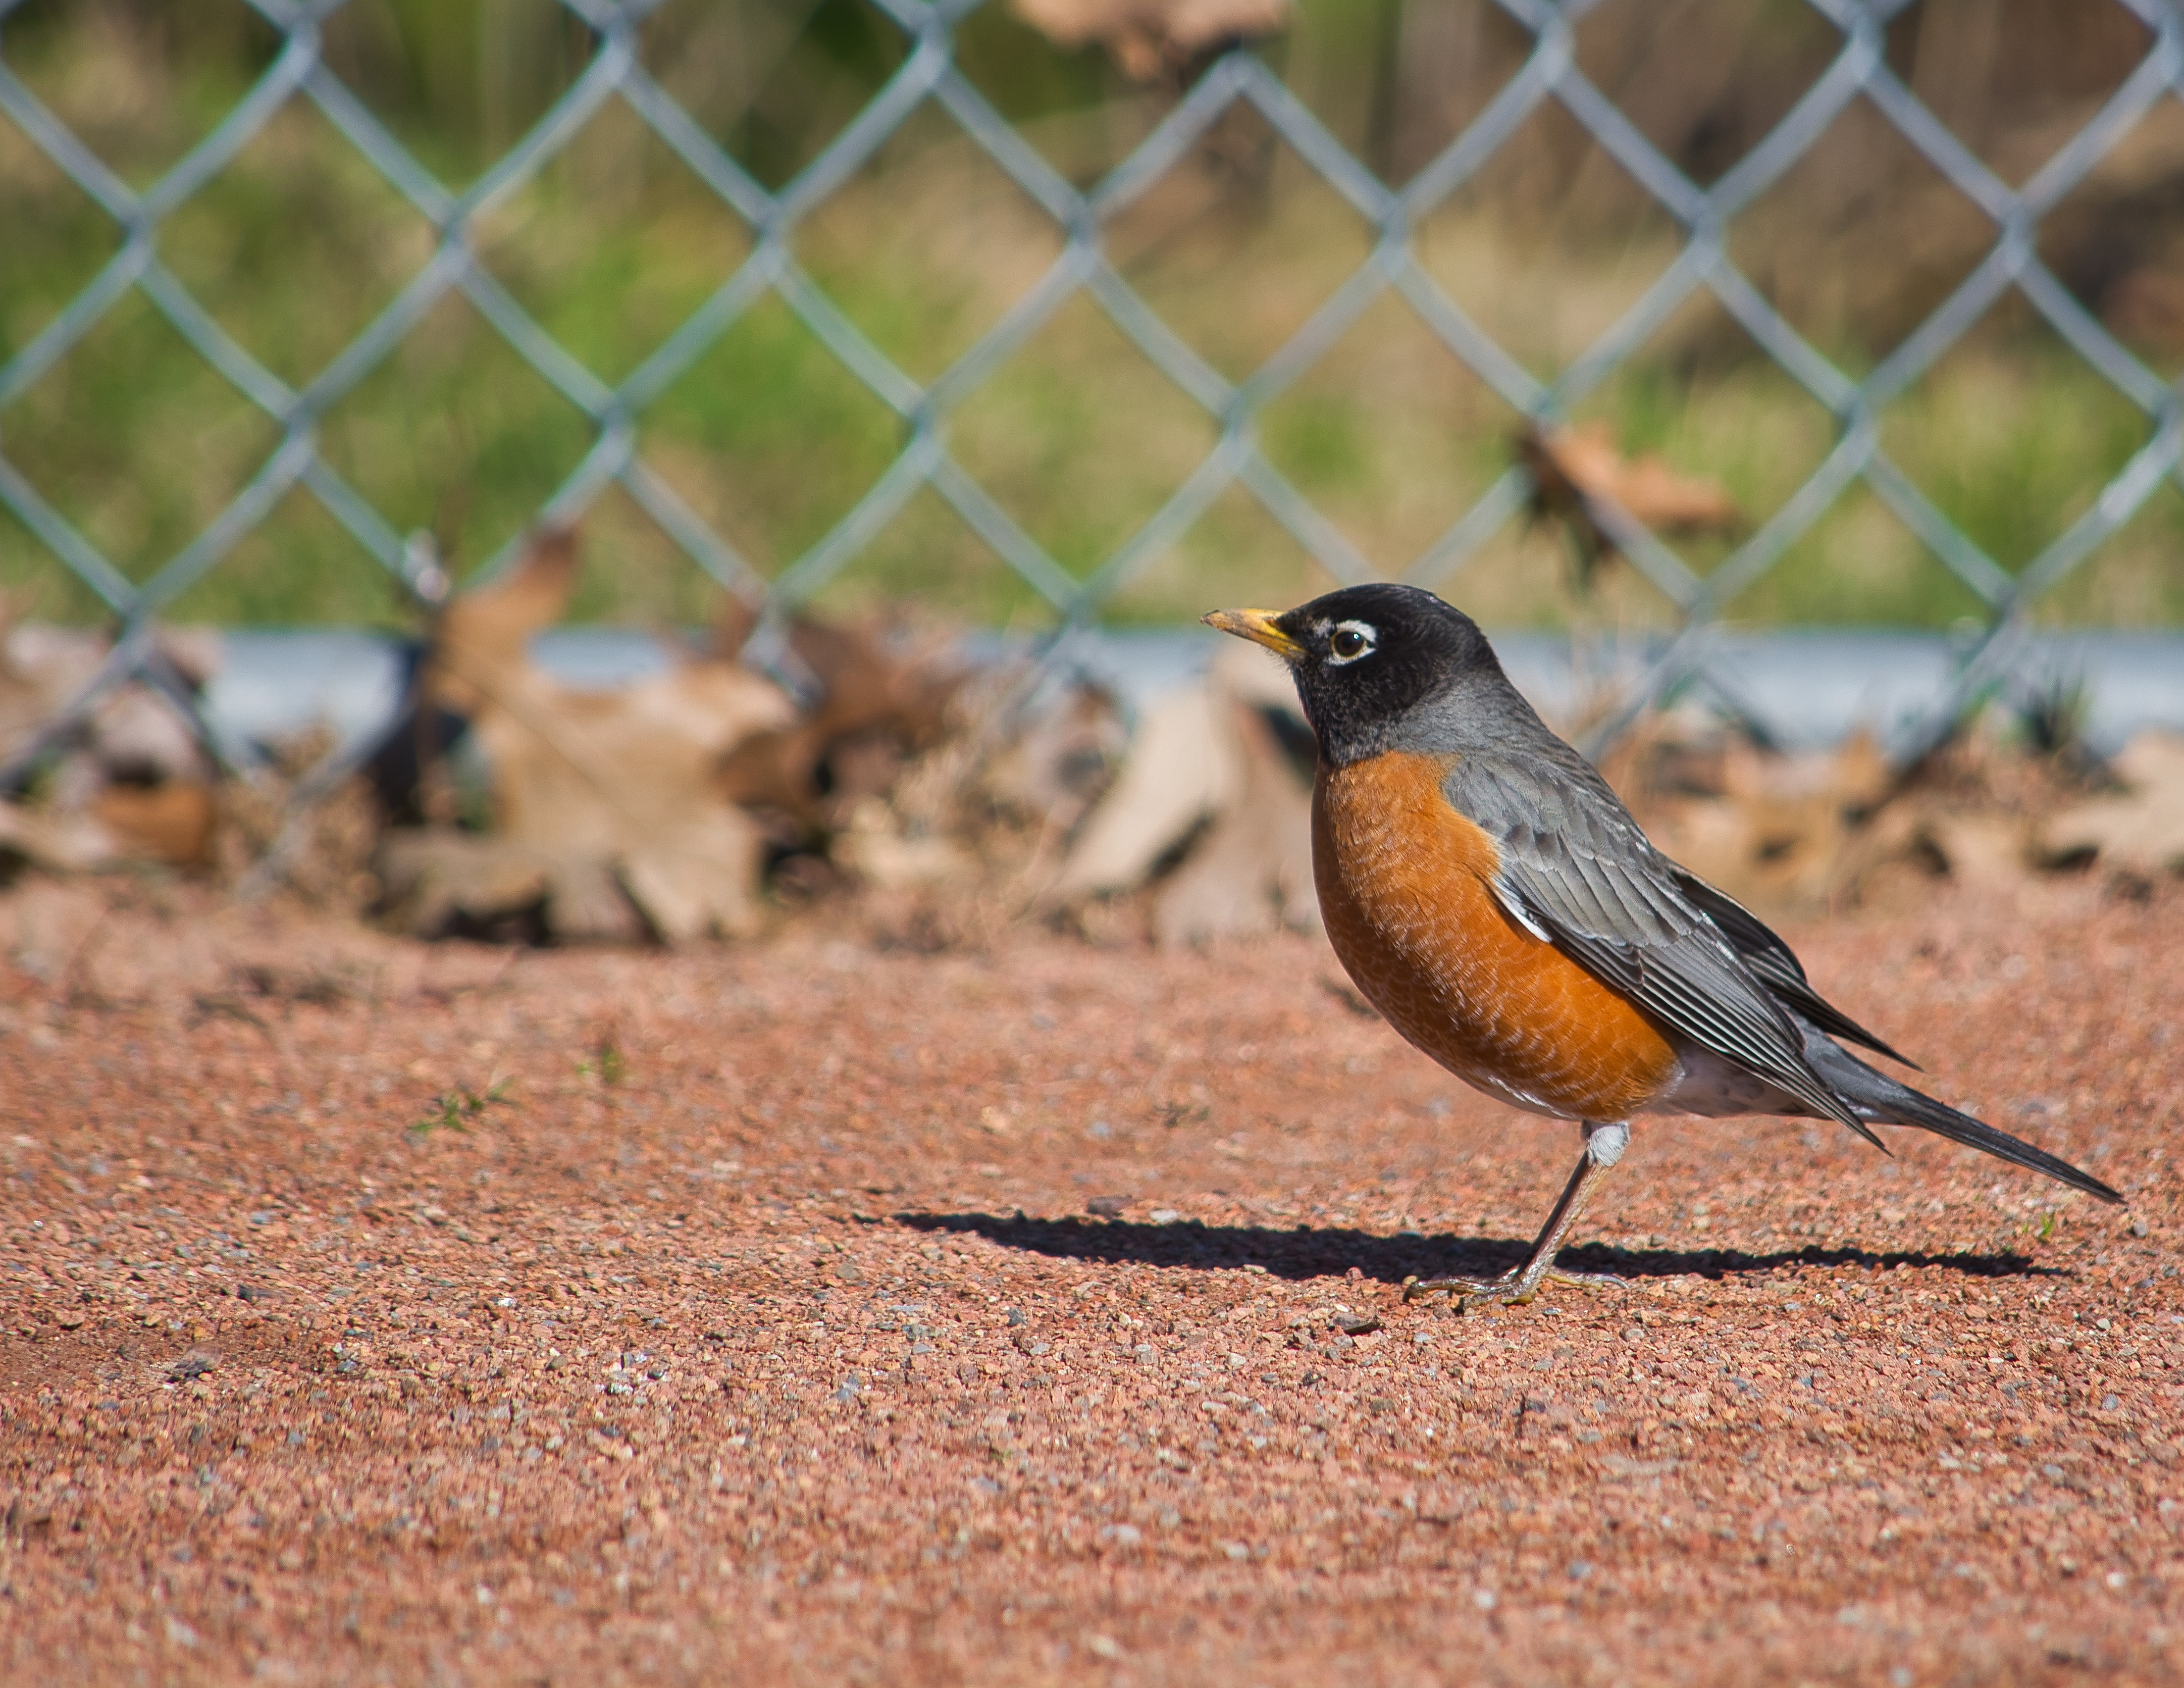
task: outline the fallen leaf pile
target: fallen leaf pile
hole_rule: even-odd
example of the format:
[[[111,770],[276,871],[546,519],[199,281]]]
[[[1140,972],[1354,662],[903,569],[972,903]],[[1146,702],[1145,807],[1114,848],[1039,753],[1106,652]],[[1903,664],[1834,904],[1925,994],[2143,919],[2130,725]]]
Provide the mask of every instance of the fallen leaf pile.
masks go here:
[[[2184,869],[2184,737],[2148,731],[2103,766],[2077,744],[2048,744],[2024,723],[1980,721],[1914,767],[1895,767],[1870,734],[1858,733],[1829,750],[1789,755],[1757,744],[1736,722],[1681,707],[1642,719],[1604,760],[1602,771],[1665,852],[1771,918],[1808,915],[1940,876],[2000,890],[2054,874],[2091,872],[2127,894]],[[1241,647],[1222,647],[1202,681],[1166,694],[1145,712],[1112,787],[1078,832],[1046,900],[1074,910],[1136,898],[1146,904],[1146,932],[1164,946],[1314,926],[1318,917],[1309,860],[1310,737],[1280,666]]]
[[[504,579],[450,602],[421,664],[412,716],[392,743],[418,734],[419,753],[393,760],[416,788],[382,789],[390,824],[377,851],[382,918],[421,936],[480,933],[566,942],[688,941],[749,935],[774,911],[861,899],[875,934],[923,948],[948,947],[1028,904],[1023,884],[1105,780],[1117,753],[1112,705],[1078,686],[1025,706],[1025,674],[1006,664],[974,677],[938,634],[801,619],[765,631],[738,610],[705,653],[670,642],[666,671],[610,689],[580,689],[554,678],[528,655],[532,639],[563,616],[578,563],[574,534],[549,532]],[[744,655],[772,643],[771,679]],[[462,794],[464,766],[474,771],[471,803]]]
[[[1011,923],[1034,920],[1092,939],[1182,947],[1316,927],[1310,833],[1311,737],[1279,663],[1224,641],[1201,672],[1126,707],[1097,683],[1009,659],[971,662],[958,639],[910,624],[727,619],[708,648],[666,638],[659,670],[614,687],[571,686],[532,659],[532,642],[565,616],[579,564],[575,535],[549,532],[501,579],[452,599],[421,649],[408,708],[365,775],[305,805],[289,801],[325,744],[277,747],[269,773],[219,791],[180,714],[146,688],[121,688],[58,745],[19,801],[0,801],[0,858],[64,873],[145,861],[236,880],[248,895],[277,881],[315,905],[351,909],[416,936],[671,945],[745,937],[783,920],[847,921],[851,936],[925,952],[985,944]],[[1602,766],[1664,851],[1771,918],[1814,913],[1945,876],[2003,894],[2053,874],[2090,873],[2127,896],[2184,872],[2184,736],[2148,731],[2104,764],[2085,750],[2063,714],[1997,726],[1993,711],[1912,768],[1897,767],[1863,734],[1826,751],[1787,755],[1758,745],[1735,723],[1685,706],[1641,721]],[[106,648],[96,637],[18,626],[0,638],[0,744],[21,741],[93,671]],[[217,655],[183,643],[169,660],[201,680]]]
[[[1892,769],[1870,737],[1859,733],[1832,750],[1791,755],[1764,751],[1723,726],[1695,731],[1675,717],[1662,717],[1635,733],[1608,759],[1605,771],[1664,851],[1757,908],[1785,916],[1859,901],[1886,878],[1942,877],[2003,893],[2053,874],[2091,872],[2122,894],[2142,894],[2155,880],[2184,872],[2184,738],[2153,728],[2140,733],[2104,766],[2066,755],[2037,755],[2003,731],[1976,727],[1912,768]]]
[[[1880,896],[1919,896],[1921,885],[1943,877],[2003,894],[2056,875],[2092,872],[2120,894],[2139,895],[2163,877],[2184,874],[2184,736],[2149,729],[2103,766],[2076,748],[2043,754],[2008,726],[1976,725],[1914,767],[1893,767],[1872,737],[1861,732],[1830,750],[1788,755],[1757,745],[1733,723],[1680,709],[1650,717],[1622,740],[1602,769],[1663,851],[1771,919],[1804,916]],[[1318,918],[1310,871],[1308,739],[1279,668],[1240,649],[1196,685],[1172,693],[1145,713],[1114,784],[1078,833],[1049,899],[1077,910],[1100,900],[1145,900],[1149,934],[1163,946],[1312,926]],[[1306,755],[1294,760],[1283,744],[1295,734]]]
[[[1833,750],[1798,755],[1773,754],[1715,723],[1679,716],[1641,723],[1603,762],[1603,771],[1666,853],[1744,901],[1776,911],[1816,907],[1841,900],[1851,890],[1869,825],[1893,793],[1897,777],[1869,735],[1857,734]]]
[[[738,937],[754,929],[764,837],[756,822],[718,788],[719,766],[757,735],[789,728],[795,709],[779,688],[731,660],[680,655],[665,672],[607,690],[572,688],[549,675],[528,655],[531,638],[562,618],[578,562],[573,534],[548,533],[503,582],[454,598],[444,610],[420,678],[420,705],[461,720],[488,771],[490,827],[475,832],[445,825],[388,830],[378,864],[388,912],[396,923],[423,934],[526,926],[563,941]]]

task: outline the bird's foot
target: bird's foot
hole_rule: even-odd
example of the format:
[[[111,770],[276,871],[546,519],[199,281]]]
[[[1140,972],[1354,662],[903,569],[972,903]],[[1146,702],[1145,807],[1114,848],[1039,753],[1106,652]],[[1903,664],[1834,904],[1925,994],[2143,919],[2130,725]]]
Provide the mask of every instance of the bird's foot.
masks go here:
[[[1477,1306],[1529,1305],[1540,1289],[1547,1281],[1594,1287],[1618,1285],[1624,1281],[1613,1274],[1578,1272],[1550,1266],[1534,1270],[1529,1262],[1490,1279],[1451,1275],[1429,1279],[1407,1278],[1403,1285],[1403,1300],[1407,1304],[1423,1296],[1445,1293],[1451,1296],[1452,1306],[1460,1310]]]

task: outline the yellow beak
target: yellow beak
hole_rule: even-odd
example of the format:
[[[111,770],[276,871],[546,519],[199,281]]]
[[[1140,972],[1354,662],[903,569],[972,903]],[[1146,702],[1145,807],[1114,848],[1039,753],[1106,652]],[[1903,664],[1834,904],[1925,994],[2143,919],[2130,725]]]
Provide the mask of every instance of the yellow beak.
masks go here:
[[[1293,663],[1305,656],[1304,649],[1275,624],[1279,612],[1250,609],[1214,610],[1201,619],[1206,624],[1265,647]]]

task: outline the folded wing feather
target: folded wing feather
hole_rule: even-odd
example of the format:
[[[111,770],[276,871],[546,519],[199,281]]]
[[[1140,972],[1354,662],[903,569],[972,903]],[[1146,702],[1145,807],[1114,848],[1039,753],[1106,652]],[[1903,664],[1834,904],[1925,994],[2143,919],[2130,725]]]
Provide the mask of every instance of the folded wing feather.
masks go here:
[[[1611,790],[1591,769],[1484,753],[1466,755],[1451,770],[1443,790],[1459,810],[1485,828],[1499,848],[1501,868],[1494,889],[1512,916],[1674,1032],[1751,1072],[1878,1145],[1879,1139],[1805,1057],[1803,1035],[1762,973],[1752,967],[1713,919],[1680,889],[1675,866],[1658,853]],[[1763,950],[1770,972],[1784,972],[1783,962]],[[1794,971],[1795,958],[1774,939],[1774,944]]]

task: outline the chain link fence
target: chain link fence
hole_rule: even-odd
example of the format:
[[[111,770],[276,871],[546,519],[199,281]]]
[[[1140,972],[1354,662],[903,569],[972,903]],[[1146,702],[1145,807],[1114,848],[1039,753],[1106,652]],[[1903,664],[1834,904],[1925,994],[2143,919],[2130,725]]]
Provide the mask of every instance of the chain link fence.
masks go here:
[[[457,294],[582,418],[588,448],[536,515],[570,521],[618,487],[704,574],[761,611],[759,636],[852,565],[928,489],[1050,607],[1057,640],[1097,621],[1118,591],[1162,560],[1218,500],[1240,489],[1337,581],[1373,577],[1373,564],[1263,448],[1260,421],[1370,310],[1393,298],[1507,406],[1511,417],[1552,426],[1611,379],[1678,310],[1707,295],[1830,421],[1832,444],[1814,470],[1705,572],[1639,521],[1610,511],[1613,545],[1673,606],[1677,631],[1658,645],[1595,736],[1601,741],[1702,669],[1724,607],[1775,567],[1853,487],[1868,488],[1978,601],[1981,626],[1950,691],[1910,733],[1908,747],[1930,741],[2013,661],[2033,607],[2136,516],[2165,480],[2184,487],[2184,411],[2178,390],[2108,330],[2041,258],[2041,223],[2162,104],[2184,96],[2184,14],[2175,0],[2085,0],[2128,10],[2148,34],[2144,56],[2047,161],[2014,187],[1953,133],[1890,65],[1887,32],[1908,0],[1808,0],[1837,36],[1830,62],[1758,142],[1704,187],[1676,164],[1580,68],[1575,36],[1589,0],[1496,0],[1528,41],[1519,67],[1434,159],[1396,187],[1370,170],[1253,49],[1214,57],[1129,154],[1086,189],[1067,179],[958,65],[956,31],[985,0],[876,0],[907,52],[868,103],[784,184],[770,190],[676,100],[648,62],[643,28],[658,0],[560,0],[592,38],[582,70],[521,138],[465,188],[450,187],[328,65],[324,31],[347,0],[248,0],[281,40],[271,64],[209,132],[148,187],[133,188],[56,115],[6,59],[10,0],[0,0],[0,114],[114,220],[122,242],[91,280],[0,367],[0,416],[134,294],[274,426],[276,443],[215,518],[139,581],[71,522],[0,441],[0,504],[113,614],[121,636],[69,716],[136,675],[189,708],[188,688],[164,669],[151,632],[163,614],[302,488],[402,587],[427,605],[448,590],[432,546],[393,524],[321,450],[320,420],[386,365],[441,303]],[[292,102],[308,102],[434,232],[429,255],[367,326],[301,382],[281,378],[228,331],[162,258],[162,229]],[[617,382],[606,381],[543,327],[477,254],[480,222],[540,175],[616,102],[677,157],[749,232],[749,253],[687,319]],[[799,234],[912,117],[937,109],[1053,221],[1061,249],[1028,290],[934,378],[913,379],[800,263]],[[1089,569],[1065,567],[951,448],[951,419],[1060,310],[1086,299],[1212,423],[1212,444],[1160,506]],[[829,530],[771,574],[761,571],[648,460],[648,409],[763,302],[783,304],[898,424],[900,448]],[[1975,542],[1886,448],[1880,417],[2011,291],[2144,421],[2142,443],[2029,565],[2010,571]],[[1504,346],[1422,263],[1414,231],[1546,107],[1571,119],[1674,222],[1675,259],[1583,354],[1543,378]],[[1128,282],[1108,247],[1112,227],[1234,112],[1246,107],[1371,230],[1369,254],[1272,354],[1239,380],[1224,374]],[[1855,103],[1875,114],[1992,225],[1984,256],[1885,357],[1856,374],[1800,331],[1730,254],[1730,226],[1818,145]],[[1535,487],[1515,460],[1401,574],[1446,591],[1496,536],[1524,518]],[[522,543],[520,532],[480,572],[505,566]],[[248,747],[214,744],[225,760],[247,765]]]

